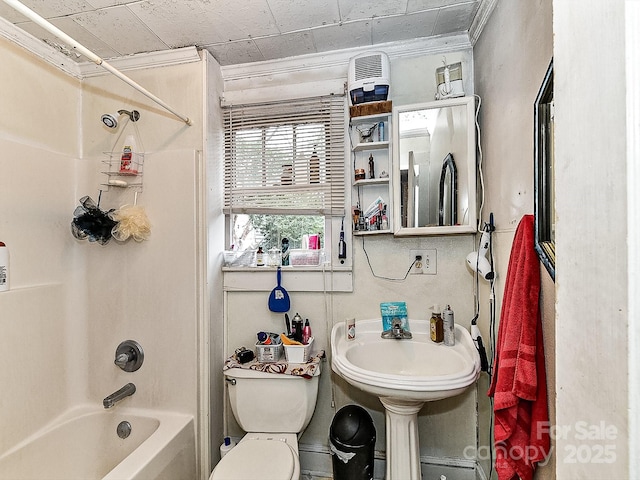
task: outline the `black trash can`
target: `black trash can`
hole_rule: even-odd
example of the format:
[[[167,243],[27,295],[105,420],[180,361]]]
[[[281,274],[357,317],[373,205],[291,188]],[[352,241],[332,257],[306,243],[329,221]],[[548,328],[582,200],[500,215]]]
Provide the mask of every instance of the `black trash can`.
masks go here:
[[[334,416],[330,429],[330,445],[332,457],[333,473],[333,480],[372,480],[374,471],[374,452],[376,437],[375,427],[372,418],[365,409],[357,405],[347,405],[340,409]]]

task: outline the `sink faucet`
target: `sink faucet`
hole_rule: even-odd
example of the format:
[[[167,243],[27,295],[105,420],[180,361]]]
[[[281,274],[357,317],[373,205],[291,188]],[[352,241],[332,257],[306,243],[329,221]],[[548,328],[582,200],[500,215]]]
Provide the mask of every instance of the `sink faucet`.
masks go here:
[[[394,339],[398,340],[403,339],[412,339],[412,334],[408,331],[403,328],[401,319],[395,318],[392,321],[392,328],[381,333],[381,338],[386,339]]]
[[[129,396],[133,395],[136,391],[136,386],[132,383],[128,383],[115,392],[103,399],[103,405],[106,410],[107,409],[112,407],[118,402]]]

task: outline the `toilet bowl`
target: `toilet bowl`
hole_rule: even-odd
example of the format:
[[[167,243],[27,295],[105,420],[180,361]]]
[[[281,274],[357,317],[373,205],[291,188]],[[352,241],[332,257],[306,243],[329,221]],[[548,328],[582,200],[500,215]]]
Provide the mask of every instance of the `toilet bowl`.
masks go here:
[[[298,454],[298,437],[308,425],[314,412],[317,397],[320,368],[316,370],[311,378],[301,376],[277,373],[272,373],[240,368],[233,368],[224,371],[231,409],[240,427],[247,433],[218,463],[210,476],[210,480],[298,480],[300,476],[300,466]]]

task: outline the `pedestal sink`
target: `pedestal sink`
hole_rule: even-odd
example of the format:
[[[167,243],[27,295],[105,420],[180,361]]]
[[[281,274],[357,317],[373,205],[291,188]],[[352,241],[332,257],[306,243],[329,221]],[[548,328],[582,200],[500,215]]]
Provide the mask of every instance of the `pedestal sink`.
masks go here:
[[[428,320],[409,320],[413,339],[381,339],[382,325],[381,319],[357,321],[356,325],[356,337],[352,340],[346,340],[344,321],[333,326],[331,337],[332,359],[332,369],[354,387],[378,397],[385,408],[386,426],[386,480],[421,480],[417,415],[425,402],[438,400],[461,394],[478,379],[480,371],[480,359],[469,332],[463,327],[456,325],[456,342],[454,347],[435,343],[430,340]]]

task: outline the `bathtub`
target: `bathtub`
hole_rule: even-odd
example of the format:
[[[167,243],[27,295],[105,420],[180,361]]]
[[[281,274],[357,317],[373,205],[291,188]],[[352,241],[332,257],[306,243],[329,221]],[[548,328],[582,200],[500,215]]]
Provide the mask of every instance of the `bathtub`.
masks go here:
[[[179,413],[122,408],[117,406],[108,410],[90,406],[70,410],[33,435],[0,456],[0,480],[194,480],[196,475],[195,430],[193,417]],[[131,434],[122,440],[117,433],[117,427],[123,420],[131,424]]]

